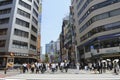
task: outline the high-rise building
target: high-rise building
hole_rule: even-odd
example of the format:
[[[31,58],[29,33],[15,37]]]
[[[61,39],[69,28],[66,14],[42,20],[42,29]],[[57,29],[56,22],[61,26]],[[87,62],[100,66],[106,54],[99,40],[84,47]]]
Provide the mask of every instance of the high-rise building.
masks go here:
[[[71,39],[70,35],[69,31],[70,33],[69,22],[69,16],[65,16],[67,17],[64,17],[62,24],[62,31],[60,37],[60,42],[61,40],[60,45],[61,52],[59,53],[61,53],[60,57],[61,55],[61,60],[64,61],[64,60],[68,60],[68,56],[69,42],[70,44],[71,40],[70,37]],[[69,53],[69,54],[71,57],[71,53]],[[69,58],[70,60],[70,56]],[[69,34],[69,35],[68,36],[68,34]]]
[[[37,55],[37,42],[38,28],[38,24],[39,6],[39,0],[4,0],[0,1],[0,64],[3,66],[5,66],[6,63],[12,60],[15,62],[13,63],[22,63],[26,61],[32,61],[36,60],[34,59],[35,57],[33,56]]]
[[[56,61],[56,62],[60,61],[59,55],[60,51],[60,40],[59,39],[56,41],[52,41],[49,43],[45,45],[46,54],[47,54],[49,58],[49,62],[51,62]]]
[[[55,47],[55,42],[53,41],[49,42],[51,43],[46,44],[46,46],[45,51],[46,49],[46,54],[48,54],[49,60],[49,62],[52,62],[54,59]]]
[[[77,51],[79,55],[78,57],[79,61],[83,62],[86,61],[90,61],[92,57],[93,58],[97,59],[101,58],[106,59],[108,58],[111,59],[111,60],[116,58],[120,59],[120,5],[120,0],[71,0],[71,2],[73,9],[73,18],[75,29],[76,35],[77,47]]]

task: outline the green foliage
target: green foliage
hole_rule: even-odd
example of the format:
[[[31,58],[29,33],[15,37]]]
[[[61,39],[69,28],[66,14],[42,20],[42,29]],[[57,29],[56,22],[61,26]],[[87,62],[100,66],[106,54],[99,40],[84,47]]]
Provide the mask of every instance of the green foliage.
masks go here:
[[[58,58],[59,58],[57,54],[55,56],[55,61],[58,62]]]
[[[45,54],[45,63],[49,62],[49,59],[48,54]]]

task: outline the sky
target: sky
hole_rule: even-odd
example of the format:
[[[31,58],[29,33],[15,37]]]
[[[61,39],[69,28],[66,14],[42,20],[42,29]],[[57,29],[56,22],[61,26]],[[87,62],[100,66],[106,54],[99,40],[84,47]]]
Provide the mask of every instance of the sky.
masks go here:
[[[67,16],[68,14],[69,16],[69,7],[71,3],[70,1],[72,0],[42,0],[42,14],[41,29],[41,42],[42,50],[42,54],[45,54],[45,44],[48,44],[51,40],[55,41],[59,38],[59,34],[60,34],[62,28],[62,24],[63,18]]]

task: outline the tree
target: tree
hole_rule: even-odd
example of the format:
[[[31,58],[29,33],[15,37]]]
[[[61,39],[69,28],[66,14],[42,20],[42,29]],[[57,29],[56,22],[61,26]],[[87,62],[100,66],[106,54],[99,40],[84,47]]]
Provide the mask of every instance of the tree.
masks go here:
[[[45,54],[45,61],[46,63],[50,61],[49,60],[48,54]]]
[[[55,61],[58,62],[58,57],[59,59],[58,54],[55,54],[54,57],[55,57]]]

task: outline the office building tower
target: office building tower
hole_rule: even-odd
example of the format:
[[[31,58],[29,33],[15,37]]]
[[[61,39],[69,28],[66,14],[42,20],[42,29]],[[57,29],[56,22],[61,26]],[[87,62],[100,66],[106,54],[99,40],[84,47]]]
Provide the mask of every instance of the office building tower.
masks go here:
[[[2,66],[6,66],[6,63],[12,61],[16,64],[16,63],[20,63],[20,64],[24,62],[31,62],[36,60],[35,57],[37,54],[37,42],[38,28],[38,24],[39,6],[39,0],[3,0],[1,1],[0,2],[0,63]]]
[[[120,5],[120,0],[71,0],[71,2],[73,9],[73,19],[75,28],[76,36],[77,47],[77,51],[79,55],[77,56],[79,60],[79,61],[83,62],[87,61],[91,61],[93,59],[100,59],[100,58],[104,59],[108,59],[108,58],[112,60],[117,58],[120,59]]]

